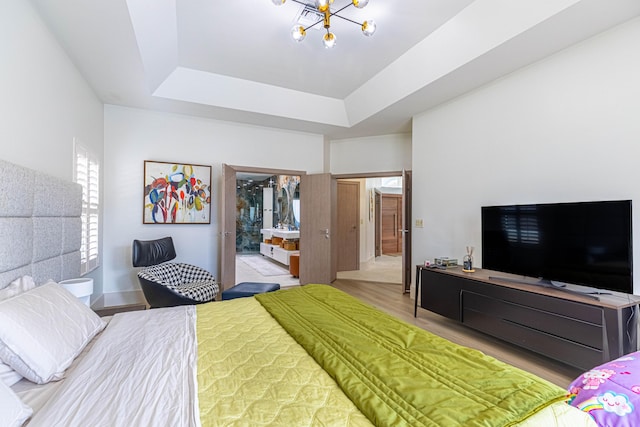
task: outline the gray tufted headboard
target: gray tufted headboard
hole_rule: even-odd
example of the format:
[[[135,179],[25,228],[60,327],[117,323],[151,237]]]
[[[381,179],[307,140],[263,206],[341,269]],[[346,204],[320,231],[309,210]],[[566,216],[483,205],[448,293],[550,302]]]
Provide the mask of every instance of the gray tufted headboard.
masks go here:
[[[80,252],[82,228],[81,220],[82,202],[82,187],[78,184],[43,174],[43,173],[0,160],[0,290],[15,279],[24,275],[34,276],[35,283],[39,284],[51,279],[59,281],[80,276]]]

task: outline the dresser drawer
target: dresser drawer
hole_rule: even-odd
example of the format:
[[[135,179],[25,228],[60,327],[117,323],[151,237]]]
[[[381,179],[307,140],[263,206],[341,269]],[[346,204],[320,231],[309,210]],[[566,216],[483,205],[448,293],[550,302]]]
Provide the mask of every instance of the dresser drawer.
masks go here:
[[[599,350],[603,350],[603,336],[602,313],[600,313],[600,322],[596,324],[522,304],[496,299],[468,291],[463,291],[461,300],[463,309],[462,322],[467,325],[473,327],[472,322],[474,318],[473,312],[480,313],[486,316],[493,317],[506,322],[551,336],[556,336],[572,342]]]
[[[549,334],[484,313],[466,309],[462,311],[465,319],[465,325],[472,328],[521,347],[585,370],[602,363],[604,356],[603,351],[571,341],[559,336]]]

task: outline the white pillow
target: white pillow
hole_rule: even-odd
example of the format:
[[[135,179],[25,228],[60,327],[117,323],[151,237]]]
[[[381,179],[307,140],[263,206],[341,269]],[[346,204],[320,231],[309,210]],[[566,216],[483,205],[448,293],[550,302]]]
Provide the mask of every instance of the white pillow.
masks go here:
[[[105,327],[106,323],[68,291],[52,281],[29,291],[0,302],[0,358],[28,380],[41,384],[63,378],[64,372],[92,338]]]
[[[15,280],[8,285],[4,288],[0,290],[0,301],[7,299],[19,294],[27,291],[36,287],[36,285],[32,277],[26,275]]]
[[[4,383],[0,382],[0,426],[15,427],[22,426],[27,419],[32,415],[32,409],[23,403],[13,391],[7,386]]]
[[[0,361],[0,381],[10,387],[11,386],[19,381],[23,377],[19,374],[13,368],[6,364]]]
[[[10,298],[34,288],[36,285],[32,277],[25,275],[15,280],[4,288],[0,290],[0,301]],[[4,382],[7,386],[11,386],[20,380],[23,377],[8,365],[4,363],[0,360],[0,381]]]

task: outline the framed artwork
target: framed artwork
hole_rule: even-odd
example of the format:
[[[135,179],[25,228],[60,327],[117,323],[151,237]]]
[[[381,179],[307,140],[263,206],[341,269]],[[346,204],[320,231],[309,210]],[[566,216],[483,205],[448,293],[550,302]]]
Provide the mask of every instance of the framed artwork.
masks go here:
[[[210,224],[211,206],[211,178],[212,166],[152,161],[144,161],[144,185],[143,224]]]

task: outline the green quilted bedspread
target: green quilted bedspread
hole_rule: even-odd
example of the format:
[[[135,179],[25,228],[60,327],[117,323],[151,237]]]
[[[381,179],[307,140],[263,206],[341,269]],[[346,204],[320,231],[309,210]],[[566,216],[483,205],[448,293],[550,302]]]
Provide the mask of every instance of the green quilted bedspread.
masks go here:
[[[381,426],[513,426],[552,403],[565,399],[564,390],[533,375],[503,363],[478,351],[457,345],[384,313],[334,288],[324,285],[308,285],[303,287],[255,296],[283,327],[336,381],[345,393],[374,424]]]

